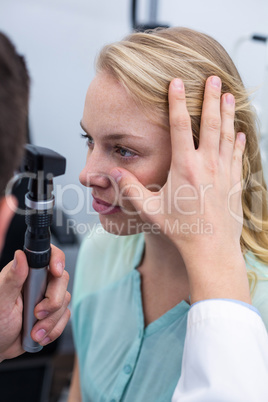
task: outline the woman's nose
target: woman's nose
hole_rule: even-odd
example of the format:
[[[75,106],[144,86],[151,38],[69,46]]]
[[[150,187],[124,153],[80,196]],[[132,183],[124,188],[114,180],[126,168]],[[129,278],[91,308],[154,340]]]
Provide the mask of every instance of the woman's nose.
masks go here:
[[[87,187],[92,187],[96,186],[106,188],[110,185],[109,170],[107,166],[105,167],[101,161],[100,157],[93,156],[94,151],[92,154],[88,156],[86,164],[84,168],[81,172],[79,176],[79,181],[80,179],[81,184]]]

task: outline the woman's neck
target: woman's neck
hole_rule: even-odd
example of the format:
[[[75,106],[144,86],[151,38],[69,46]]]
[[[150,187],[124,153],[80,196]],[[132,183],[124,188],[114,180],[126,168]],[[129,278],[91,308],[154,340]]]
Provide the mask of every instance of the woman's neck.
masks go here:
[[[141,268],[154,275],[159,274],[169,277],[180,277],[186,275],[186,270],[184,262],[179,252],[172,242],[168,238],[161,234],[157,234],[157,235],[145,233],[144,235],[145,239],[145,250],[144,257],[142,261]]]
[[[187,274],[183,260],[180,254],[176,248],[168,239],[161,235],[145,234],[145,250],[144,257],[140,266],[138,269],[141,275],[141,285],[145,323],[147,325],[158,318],[183,300],[189,301],[189,286]]]

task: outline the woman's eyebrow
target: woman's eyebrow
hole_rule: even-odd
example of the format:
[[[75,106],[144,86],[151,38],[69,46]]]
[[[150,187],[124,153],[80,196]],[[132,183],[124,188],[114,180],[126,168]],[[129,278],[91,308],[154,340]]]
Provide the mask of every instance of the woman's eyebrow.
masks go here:
[[[107,140],[118,140],[129,137],[135,139],[144,139],[144,137],[142,136],[125,133],[113,133],[109,134],[104,134],[102,137],[102,139]],[[89,135],[90,135],[83,125],[82,121],[80,121],[80,125],[83,130]]]
[[[136,135],[125,133],[112,133],[110,134],[104,134],[102,137],[103,140],[110,141],[115,140],[119,140],[127,138],[131,138],[136,140],[140,140],[144,139],[144,137]]]

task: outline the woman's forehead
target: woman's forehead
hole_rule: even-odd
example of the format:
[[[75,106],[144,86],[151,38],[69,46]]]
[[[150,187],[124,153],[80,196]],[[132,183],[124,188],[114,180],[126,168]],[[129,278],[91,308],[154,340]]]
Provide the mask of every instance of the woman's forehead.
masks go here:
[[[103,138],[109,136],[122,134],[130,139],[131,136],[139,141],[151,141],[156,145],[159,141],[163,144],[170,141],[170,137],[168,129],[161,127],[158,123],[153,121],[135,102],[120,83],[107,73],[98,73],[90,85],[87,95],[82,122],[85,131],[94,137]]]

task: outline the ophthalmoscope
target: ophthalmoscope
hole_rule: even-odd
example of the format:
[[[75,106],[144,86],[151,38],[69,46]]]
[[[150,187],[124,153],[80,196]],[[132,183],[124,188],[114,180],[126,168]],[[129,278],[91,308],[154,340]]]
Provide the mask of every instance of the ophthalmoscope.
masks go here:
[[[23,162],[20,170],[26,174],[29,178],[28,191],[25,197],[26,214],[25,219],[27,227],[24,240],[24,251],[26,255],[29,268],[29,273],[23,289],[24,310],[23,317],[23,326],[22,345],[24,350],[32,353],[40,351],[43,347],[31,339],[31,331],[37,320],[34,314],[34,307],[44,298],[46,290],[48,270],[51,252],[50,244],[51,238],[50,228],[53,220],[53,208],[55,200],[53,193],[53,177],[61,175],[65,173],[66,163],[66,159],[59,154],[49,149],[28,144],[25,147],[25,153]]]

